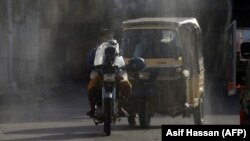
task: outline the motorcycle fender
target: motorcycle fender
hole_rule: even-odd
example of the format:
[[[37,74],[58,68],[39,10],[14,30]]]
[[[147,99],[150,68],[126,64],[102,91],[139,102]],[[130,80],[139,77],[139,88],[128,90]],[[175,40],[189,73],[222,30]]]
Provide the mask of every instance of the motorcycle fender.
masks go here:
[[[107,92],[105,88],[106,87],[102,87],[102,100],[104,100],[106,98],[116,99],[116,87],[113,88],[112,92]]]

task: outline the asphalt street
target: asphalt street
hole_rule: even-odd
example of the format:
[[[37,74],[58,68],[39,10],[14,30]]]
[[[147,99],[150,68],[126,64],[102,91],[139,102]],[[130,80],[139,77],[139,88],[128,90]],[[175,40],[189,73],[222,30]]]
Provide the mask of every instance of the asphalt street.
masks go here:
[[[138,127],[134,128],[130,128],[126,118],[122,118],[120,122],[112,126],[112,131],[111,136],[107,137],[103,136],[103,125],[96,126],[93,122],[94,121],[85,115],[88,109],[87,93],[83,85],[72,85],[68,86],[64,86],[52,95],[44,97],[38,97],[31,95],[1,95],[0,118],[0,141],[35,141],[78,140],[101,140],[108,141],[112,140],[119,141],[131,140],[156,141],[161,140],[161,125],[165,124],[168,125],[186,125],[193,124],[193,120],[192,117],[188,118],[184,118],[181,116],[174,118],[155,114],[151,121],[151,127],[145,130]],[[205,124],[216,125],[239,125],[239,118],[238,111],[239,105],[238,96],[225,96],[219,93],[217,97],[207,97],[205,104]]]

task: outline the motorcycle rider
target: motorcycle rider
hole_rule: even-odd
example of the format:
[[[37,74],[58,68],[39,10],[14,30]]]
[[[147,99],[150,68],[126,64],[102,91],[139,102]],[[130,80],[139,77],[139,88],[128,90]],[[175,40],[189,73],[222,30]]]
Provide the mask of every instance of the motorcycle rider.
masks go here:
[[[99,39],[100,37],[100,42],[101,44],[91,50],[89,54],[85,65],[85,69],[89,72],[91,72],[90,75],[90,80],[87,87],[88,93],[88,98],[90,106],[90,110],[86,113],[91,117],[92,117],[95,111],[95,98],[97,97],[98,93],[101,93],[101,84],[102,78],[93,70],[92,69],[96,61],[97,61],[101,58],[98,56],[97,55],[98,51],[102,49],[103,45],[108,43],[116,46],[118,52],[119,50],[119,45],[115,39],[113,39],[113,32],[112,32],[108,29],[104,29],[100,32]],[[130,95],[132,87],[130,81],[129,83],[128,79],[121,76],[120,77],[116,79],[117,83],[118,91],[120,91],[120,93],[119,97],[121,98],[128,99],[128,98]],[[127,113],[123,108],[124,103],[118,102],[118,112],[119,116],[123,116],[127,115]],[[123,65],[125,65],[123,58],[119,57],[123,61]]]

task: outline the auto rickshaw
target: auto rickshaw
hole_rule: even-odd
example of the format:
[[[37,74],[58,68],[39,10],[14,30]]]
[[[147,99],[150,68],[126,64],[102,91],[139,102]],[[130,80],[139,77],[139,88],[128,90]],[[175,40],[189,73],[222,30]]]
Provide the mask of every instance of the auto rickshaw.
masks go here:
[[[150,126],[150,118],[156,114],[167,115],[174,117],[181,115],[184,117],[191,117],[193,114],[194,124],[198,125],[203,124],[204,120],[204,71],[205,73],[201,44],[201,30],[196,18],[171,18],[155,17],[153,18],[145,18],[131,19],[123,22],[123,29],[121,47],[125,61],[135,57],[140,57],[144,59],[146,66],[144,70],[138,73],[130,73],[129,78],[133,86],[132,95],[129,101],[130,104],[128,121],[130,125],[135,126],[136,122],[135,117],[139,116],[139,122],[141,127],[146,128]]]

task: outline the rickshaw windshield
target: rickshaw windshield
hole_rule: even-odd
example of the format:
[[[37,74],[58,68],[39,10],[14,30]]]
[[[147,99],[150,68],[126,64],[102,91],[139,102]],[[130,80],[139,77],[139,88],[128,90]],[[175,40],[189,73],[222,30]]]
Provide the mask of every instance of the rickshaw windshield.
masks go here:
[[[126,57],[130,58],[134,57],[153,58],[172,58],[176,57],[176,51],[180,50],[176,48],[180,47],[179,46],[178,40],[179,40],[176,32],[172,30],[153,29],[141,30],[143,29],[139,29],[137,30],[128,30],[123,33],[121,48],[123,52],[123,56]]]

